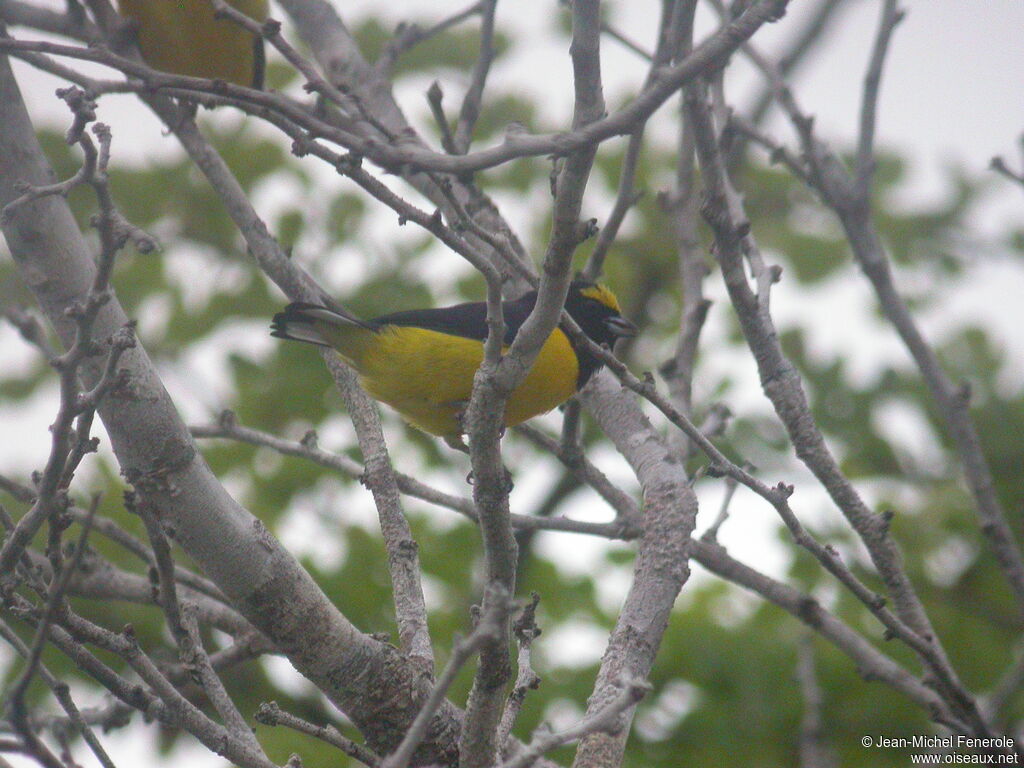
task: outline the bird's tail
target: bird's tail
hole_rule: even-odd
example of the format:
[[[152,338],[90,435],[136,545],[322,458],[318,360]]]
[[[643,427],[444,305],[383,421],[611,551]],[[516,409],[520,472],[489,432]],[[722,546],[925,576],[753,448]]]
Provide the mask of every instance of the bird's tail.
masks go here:
[[[377,329],[375,324],[359,319],[338,306],[330,307],[308,303],[296,302],[288,305],[284,310],[273,317],[271,328],[271,336],[304,342],[336,349],[341,355],[357,365]]]

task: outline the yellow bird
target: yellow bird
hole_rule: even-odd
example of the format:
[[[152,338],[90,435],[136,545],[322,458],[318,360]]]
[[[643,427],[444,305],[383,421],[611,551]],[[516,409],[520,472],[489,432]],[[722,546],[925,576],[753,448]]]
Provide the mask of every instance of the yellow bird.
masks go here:
[[[265,68],[263,41],[228,19],[215,19],[213,5],[209,0],[118,0],[119,11],[135,28],[139,49],[145,61],[153,68],[176,74],[222,80],[239,85],[262,88]],[[266,20],[268,13],[268,0],[228,0],[231,6],[260,22]]]
[[[483,359],[483,343],[487,334],[485,302],[475,302],[440,308],[411,310],[389,314],[365,322],[338,307],[295,302],[273,318],[271,335],[333,348],[359,375],[362,386],[372,397],[393,407],[413,426],[444,439],[450,445],[463,450],[461,418],[471,394],[474,376]],[[578,349],[558,326],[544,344],[531,370],[508,399],[505,412],[505,426],[512,426],[550,410],[569,399],[602,364],[586,350]],[[611,346],[617,338],[636,334],[636,327],[621,315],[617,298],[605,286],[574,280],[568,292],[565,309],[593,341]],[[504,342],[506,351],[536,303],[536,290],[514,301],[503,302],[506,331]]]

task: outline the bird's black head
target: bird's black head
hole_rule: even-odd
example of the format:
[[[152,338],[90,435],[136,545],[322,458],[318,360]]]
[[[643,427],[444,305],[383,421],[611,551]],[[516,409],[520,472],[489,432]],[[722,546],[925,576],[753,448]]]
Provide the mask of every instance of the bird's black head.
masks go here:
[[[635,325],[622,316],[618,302],[614,294],[605,286],[580,280],[576,280],[572,283],[568,292],[565,307],[568,313],[591,339],[598,344],[612,347],[618,338],[635,336],[637,329]],[[580,360],[579,387],[583,386],[592,374],[601,364],[598,360],[584,351],[578,350]]]

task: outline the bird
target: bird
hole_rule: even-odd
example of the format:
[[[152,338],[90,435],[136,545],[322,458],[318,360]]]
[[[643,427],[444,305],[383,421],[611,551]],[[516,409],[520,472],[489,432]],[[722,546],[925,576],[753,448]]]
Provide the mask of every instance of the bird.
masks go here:
[[[118,0],[119,13],[128,21],[143,58],[153,68],[175,74],[221,80],[239,85],[262,89],[265,69],[265,59],[262,38],[249,32],[229,19],[216,18],[211,0]],[[256,21],[264,22],[268,14],[268,0],[229,0],[229,4]]]
[[[487,310],[485,302],[470,302],[445,307],[400,311],[363,321],[329,300],[322,304],[295,302],[273,317],[271,336],[332,348],[357,372],[363,389],[375,399],[394,408],[412,426],[445,440],[450,446],[465,452],[463,414],[471,396],[474,376],[483,360]],[[514,426],[564,403],[579,390],[602,365],[600,359],[574,343],[559,326],[547,338],[526,378],[511,393],[506,403],[504,426]],[[592,341],[611,347],[617,339],[636,335],[637,327],[622,315],[616,296],[605,285],[574,279],[569,288],[564,308]],[[536,303],[537,290],[502,304],[506,330],[503,342],[506,351]]]

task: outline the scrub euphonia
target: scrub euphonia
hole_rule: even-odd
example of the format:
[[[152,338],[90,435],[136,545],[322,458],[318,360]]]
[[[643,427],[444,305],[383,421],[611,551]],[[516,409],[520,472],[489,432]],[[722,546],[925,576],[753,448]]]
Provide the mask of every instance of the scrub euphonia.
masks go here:
[[[136,27],[137,42],[143,58],[152,68],[176,74],[222,80],[244,86],[262,88],[265,65],[263,40],[228,19],[216,19],[211,0],[118,0],[119,12]],[[229,0],[230,5],[257,21],[265,21],[268,14],[268,0]]]
[[[395,408],[408,422],[426,432],[444,438],[450,445],[463,449],[461,417],[471,395],[474,376],[483,359],[483,343],[487,334],[485,302],[475,302],[446,307],[398,312],[364,321],[337,307],[295,302],[273,317],[272,336],[331,347],[358,373],[363,388],[374,398]],[[561,328],[556,327],[541,349],[531,370],[509,397],[505,412],[505,426],[512,426],[550,410],[569,399],[602,364],[585,349],[577,349]],[[565,309],[594,342],[611,346],[617,338],[636,334],[636,327],[621,315],[616,296],[604,286],[575,280],[568,291]],[[503,302],[506,350],[535,305],[536,290],[516,300]]]

